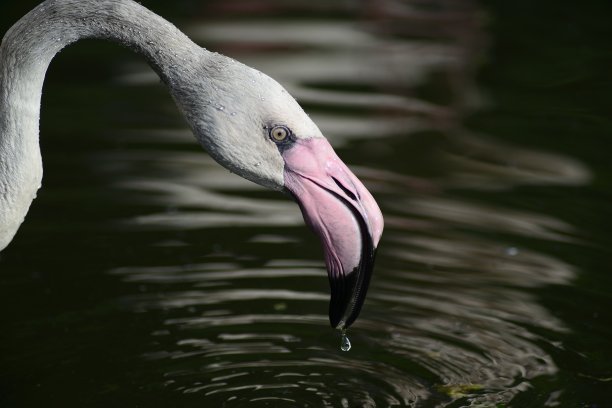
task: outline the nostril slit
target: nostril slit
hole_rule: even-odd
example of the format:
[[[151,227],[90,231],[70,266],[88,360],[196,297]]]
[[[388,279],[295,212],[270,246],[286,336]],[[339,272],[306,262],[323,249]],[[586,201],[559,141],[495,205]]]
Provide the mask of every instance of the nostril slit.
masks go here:
[[[331,177],[339,188],[342,189],[343,192],[354,201],[357,201],[357,198],[354,193],[349,190],[338,180],[334,177],[333,176]]]

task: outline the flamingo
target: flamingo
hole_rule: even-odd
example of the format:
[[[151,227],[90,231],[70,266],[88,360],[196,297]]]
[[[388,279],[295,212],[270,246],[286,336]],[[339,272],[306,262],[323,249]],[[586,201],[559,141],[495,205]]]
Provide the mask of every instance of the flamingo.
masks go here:
[[[41,185],[43,170],[38,137],[41,94],[46,71],[52,59],[60,50],[82,38],[109,39],[142,55],[167,87],[198,142],[221,165],[244,178],[271,189],[289,193],[298,203],[306,223],[321,240],[331,290],[329,318],[332,327],[344,330],[354,322],[362,307],[372,274],[375,254],[383,229],[383,216],[374,198],[337,155],[316,125],[282,86],[267,75],[230,58],[200,47],[169,22],[132,0],[46,0],[24,16],[7,31],[0,47],[0,252],[12,241]]]

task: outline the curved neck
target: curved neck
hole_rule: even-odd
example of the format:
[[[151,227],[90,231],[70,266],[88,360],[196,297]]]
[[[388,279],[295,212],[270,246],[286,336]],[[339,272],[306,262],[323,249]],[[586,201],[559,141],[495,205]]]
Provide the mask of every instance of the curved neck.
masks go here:
[[[42,181],[42,164],[38,140],[38,128],[42,87],[46,71],[53,57],[65,46],[83,38],[96,38],[112,40],[143,55],[165,83],[172,89],[174,94],[182,92],[184,86],[181,79],[190,77],[191,68],[207,53],[167,21],[131,0],[47,0],[18,21],[6,34],[0,47],[0,251],[8,244],[22,222]]]

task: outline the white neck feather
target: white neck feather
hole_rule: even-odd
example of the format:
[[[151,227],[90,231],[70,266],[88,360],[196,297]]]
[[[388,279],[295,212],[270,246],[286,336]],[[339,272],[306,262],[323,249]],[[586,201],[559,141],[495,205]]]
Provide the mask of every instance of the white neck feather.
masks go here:
[[[182,87],[179,78],[188,77],[195,56],[210,54],[195,44],[170,23],[136,3],[128,0],[48,0],[27,14],[7,32],[0,47],[0,250],[7,246],[23,221],[42,181],[42,164],[38,138],[41,94],[45,73],[52,59],[63,47],[82,38],[100,38],[113,40],[145,56],[152,67],[171,88],[175,97]]]

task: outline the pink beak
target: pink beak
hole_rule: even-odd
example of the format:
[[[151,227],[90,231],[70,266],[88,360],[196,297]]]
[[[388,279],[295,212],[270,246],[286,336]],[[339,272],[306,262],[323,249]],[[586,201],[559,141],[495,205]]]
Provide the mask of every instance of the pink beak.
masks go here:
[[[320,238],[323,246],[331,290],[329,316],[332,327],[341,329],[348,328],[358,316],[364,302],[372,273],[376,249],[383,230],[383,219],[380,209],[371,194],[348,168],[338,157],[329,143],[324,139],[297,140],[290,148],[280,150],[285,162],[285,186],[300,205],[305,221]]]

